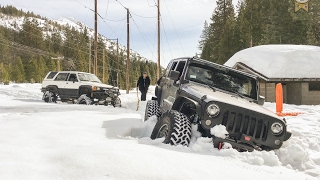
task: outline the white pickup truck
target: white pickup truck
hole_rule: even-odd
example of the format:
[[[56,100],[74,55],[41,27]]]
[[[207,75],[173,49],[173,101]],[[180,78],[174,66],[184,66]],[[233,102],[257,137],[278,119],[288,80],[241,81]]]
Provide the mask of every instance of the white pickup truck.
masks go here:
[[[119,97],[120,93],[119,88],[109,85],[104,84],[100,81],[98,77],[93,74],[83,72],[73,71],[64,71],[54,72],[52,71],[47,74],[43,81],[41,90],[43,93],[43,100],[46,102],[55,102],[60,99],[63,102],[71,101],[75,103],[88,105],[93,104],[102,104],[107,105],[111,104],[115,107],[121,107],[121,101]]]

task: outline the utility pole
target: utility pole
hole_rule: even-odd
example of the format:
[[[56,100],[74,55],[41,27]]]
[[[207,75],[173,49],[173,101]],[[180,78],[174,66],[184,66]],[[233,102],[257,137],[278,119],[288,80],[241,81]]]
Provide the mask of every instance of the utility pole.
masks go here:
[[[92,57],[91,53],[92,49],[91,48],[91,37],[89,37],[89,71],[87,72],[91,73],[91,55]]]
[[[103,67],[102,78],[102,82],[105,83],[105,48],[103,48]]]
[[[119,62],[120,64],[119,59],[119,46],[118,37],[117,39],[117,67],[118,65],[117,70],[117,86],[119,89],[119,74],[120,68],[119,70],[120,66]]]
[[[160,79],[160,70],[161,72],[160,67],[160,0],[158,0],[158,6],[157,4],[158,12],[158,55],[157,70],[157,79]]]
[[[130,14],[128,7],[127,9],[127,61],[126,66],[127,64],[126,70],[127,68],[126,75],[126,94],[129,94],[130,84],[129,76],[130,70],[130,28],[129,30],[130,26],[129,22]]]
[[[116,74],[117,72],[116,76],[117,74],[117,79],[112,81],[115,81],[112,83],[116,83],[116,86],[119,87],[119,78],[120,66],[119,62],[120,64],[119,59],[119,43],[118,38],[116,39],[108,39],[111,40],[116,40],[117,42],[117,67]]]
[[[97,40],[98,42],[97,35],[97,20],[98,22],[97,17],[97,0],[95,0],[95,16],[94,14],[95,19],[94,28],[95,26],[94,37],[94,73],[97,77],[98,73],[98,55]]]
[[[63,60],[64,58],[64,56],[59,56],[61,57],[53,58],[53,57],[50,59],[57,60],[57,71],[60,71],[60,60]]]

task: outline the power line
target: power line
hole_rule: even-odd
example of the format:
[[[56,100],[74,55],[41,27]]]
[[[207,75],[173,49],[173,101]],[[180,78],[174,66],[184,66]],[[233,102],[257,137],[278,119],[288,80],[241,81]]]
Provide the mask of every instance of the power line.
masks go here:
[[[130,10],[130,14],[133,14],[139,17],[144,18],[156,18],[156,16],[151,16],[153,17],[149,16],[150,17],[146,16],[143,16],[133,12],[134,11]],[[124,9],[126,9],[128,8],[124,6],[120,1],[116,0]]]
[[[105,24],[109,26],[112,31],[117,35],[117,33],[103,20],[116,21],[123,21],[127,18],[124,18],[120,20],[113,20],[105,18],[104,18],[98,13],[97,13],[100,18],[102,19]],[[58,44],[60,48],[61,47],[64,47],[65,45],[63,41],[61,43],[53,42],[51,38],[50,37],[49,39],[50,35],[47,35],[46,41],[47,40],[52,44]],[[67,46],[67,48],[84,53],[85,54],[89,54],[89,53],[80,49],[70,48],[72,47]],[[86,8],[91,11],[93,11],[93,10],[77,0],[74,0]],[[40,36],[29,32],[25,32],[27,33],[36,36],[40,37]],[[47,23],[51,25],[55,28],[57,27],[55,25],[48,22]],[[111,58],[109,54],[106,55],[110,57],[109,60],[116,61],[112,58]],[[137,25],[136,23],[135,23],[141,34],[143,36],[141,31]],[[122,3],[118,1],[121,5],[125,8]],[[124,30],[125,22],[124,24],[123,28]],[[41,37],[44,38],[43,34]],[[34,29],[36,28],[32,27],[30,27]],[[149,44],[145,41],[147,45]],[[24,7],[23,5],[20,4],[20,5]],[[14,0],[11,1],[15,2]],[[27,10],[28,8],[25,7]],[[151,52],[153,53],[152,49]],[[123,65],[120,66],[124,67]],[[119,23],[118,27],[120,25]],[[66,28],[66,26],[63,27]],[[55,32],[58,33],[58,31]],[[78,54],[75,55],[78,56]],[[59,25],[62,26],[64,25]],[[123,34],[123,29],[122,32]],[[137,16],[139,16],[138,14]],[[141,17],[143,17],[142,15]],[[147,16],[146,18],[148,18]],[[20,30],[22,30],[21,28]],[[100,47],[99,45],[98,47]],[[89,37],[90,39],[90,36]],[[150,50],[150,47],[149,48]]]
[[[120,1],[116,0],[124,9],[127,9]]]
[[[32,53],[37,55],[46,56],[58,56],[57,54],[51,53],[50,52],[39,49],[24,45],[8,40],[0,38],[0,41],[2,41],[3,43],[0,42],[0,45],[1,44],[5,46],[13,48],[27,52]],[[74,59],[69,57],[63,57],[65,58],[60,60],[65,61],[71,62],[70,61],[70,60],[75,64],[76,64],[80,65],[81,63]],[[108,68],[110,70],[117,71],[116,69]],[[100,69],[104,67],[102,66],[98,66]],[[74,70],[77,70],[74,68],[73,66]],[[123,73],[122,71],[119,72]]]
[[[51,42],[53,41],[49,38],[45,38],[48,40],[50,40],[48,41],[53,44],[57,44],[60,46],[58,47],[62,47],[66,45],[62,42],[61,43]],[[86,54],[90,54],[88,52],[80,50],[80,49],[71,48],[70,46],[67,46],[67,48],[72,50],[79,51]],[[80,4],[87,8],[88,9],[92,11],[92,10],[93,9],[89,8],[77,0],[74,1],[76,1]],[[41,36],[34,34],[33,34],[29,32],[25,32],[31,35],[33,35],[39,37],[44,38],[43,35]],[[29,8],[24,7],[24,6],[17,2],[16,3],[22,6],[27,9]],[[56,27],[56,26],[52,24],[47,22],[49,24],[55,27]],[[77,56],[79,55],[77,54],[76,53],[76,58],[78,58]],[[30,26],[31,28],[35,29],[34,27]],[[14,0],[11,1],[15,2]],[[22,30],[21,28],[20,30]]]
[[[162,17],[161,18],[161,22],[164,32],[168,45],[169,49],[172,59],[173,59],[173,55],[171,49],[170,44],[168,40],[167,34],[165,29]]]
[[[132,12],[131,10],[130,12],[130,16],[138,30],[143,39],[150,51],[151,51],[152,55],[152,57],[154,53],[147,42],[141,30],[134,19],[133,18],[131,14],[133,14],[140,17],[145,18],[155,18],[153,17],[147,17],[141,16]],[[123,5],[120,1],[116,0],[123,8],[127,10],[128,8]],[[151,42],[149,39],[148,40]]]
[[[49,38],[46,38],[50,43],[54,44],[54,43],[59,45],[59,47],[62,47],[66,45],[62,42],[62,43],[51,42],[53,41]],[[85,52],[79,49],[75,49],[70,47],[66,47],[77,51],[83,52],[81,53],[90,54],[87,52]],[[99,13],[99,17],[103,19],[104,23],[105,23],[109,26],[104,20],[104,19],[108,20],[110,19],[103,18]],[[76,0],[79,3],[87,8],[87,9],[93,11],[91,10],[93,9],[89,8],[83,4]],[[26,32],[29,34],[40,37],[39,35],[36,35],[29,32]],[[123,21],[124,19],[120,20],[110,20],[113,21]],[[117,62],[112,58],[108,58],[111,60],[115,62]],[[50,23],[47,24],[51,24],[53,27],[57,27],[56,26]],[[125,67],[124,66],[119,64],[119,62],[116,63],[120,65],[119,66]],[[42,33],[41,38],[45,38],[43,35],[43,34]],[[17,47],[10,46],[10,47],[15,48]],[[38,51],[36,54],[40,54]],[[112,30],[113,30],[111,27],[109,28]],[[47,37],[50,37],[48,34]],[[34,29],[36,28],[30,27]],[[110,57],[108,54],[106,55]],[[75,62],[77,61],[72,60]],[[112,32],[116,33],[114,31]],[[78,56],[78,54],[75,55]],[[20,5],[22,6],[21,3]],[[26,9],[28,9],[27,7]],[[119,69],[118,71],[120,71]]]
[[[133,14],[139,17],[144,18],[157,18],[157,16],[142,16],[132,12],[131,10],[131,14]]]
[[[62,41],[62,43],[51,42],[53,41],[49,38],[46,39],[49,40],[50,43],[59,45],[59,47],[65,47],[72,50],[77,51],[79,51],[85,54],[89,54],[89,52],[85,51],[83,51],[80,49],[71,48],[70,46],[65,46],[65,45]],[[25,31],[26,33],[34,36],[43,38],[43,36],[41,36]],[[112,58],[109,56],[111,61],[118,62]],[[76,58],[78,58],[78,54],[76,54]],[[35,29],[34,27],[30,26],[31,28]],[[101,46],[97,46],[100,47],[101,49]],[[22,29],[21,29],[19,30],[24,30]],[[93,56],[92,54],[91,58]],[[123,67],[124,69],[124,66]]]
[[[171,20],[173,26],[176,34],[178,38],[180,45],[184,54],[185,55],[186,55],[183,47],[179,36],[176,29],[175,25],[171,16],[171,14],[166,3],[166,0],[164,0],[165,5],[167,10],[169,14],[169,16]]]
[[[103,18],[106,18],[108,12],[109,2],[111,0],[108,0],[106,11],[105,17]]]
[[[155,5],[153,5],[153,6],[149,4],[149,0],[147,0],[147,2],[150,8],[151,7],[157,7],[157,5],[155,1],[154,0]]]
[[[139,32],[147,46],[151,52],[153,56],[154,53],[147,42],[141,30],[134,19],[131,17],[131,18],[136,26]],[[149,38],[148,40],[150,41]]]

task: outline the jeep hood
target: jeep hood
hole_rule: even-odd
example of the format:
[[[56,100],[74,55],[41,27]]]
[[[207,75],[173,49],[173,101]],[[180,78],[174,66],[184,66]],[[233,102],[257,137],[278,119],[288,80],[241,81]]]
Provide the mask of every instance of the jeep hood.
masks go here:
[[[231,93],[225,93],[218,90],[214,91],[210,88],[203,85],[198,84],[190,82],[189,84],[183,84],[181,85],[181,89],[188,93],[193,95],[197,97],[197,98],[201,98],[202,96],[207,95],[207,99],[205,99],[206,102],[215,101],[222,102],[247,109],[258,112],[258,113],[262,113],[275,118],[280,119],[276,114],[269,110],[253,102],[250,102],[248,99],[242,98],[235,94]]]
[[[88,85],[100,87],[105,88],[113,88],[118,89],[118,88],[113,86],[101,83],[86,81],[81,81],[81,84],[84,85]]]

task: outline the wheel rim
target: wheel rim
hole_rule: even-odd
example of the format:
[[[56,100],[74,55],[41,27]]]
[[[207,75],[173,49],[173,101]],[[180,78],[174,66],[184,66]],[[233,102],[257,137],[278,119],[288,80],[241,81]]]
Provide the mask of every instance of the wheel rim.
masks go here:
[[[168,136],[169,132],[169,128],[167,124],[163,124],[159,130],[157,136],[157,138],[164,138],[162,137],[166,138]]]

